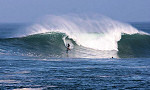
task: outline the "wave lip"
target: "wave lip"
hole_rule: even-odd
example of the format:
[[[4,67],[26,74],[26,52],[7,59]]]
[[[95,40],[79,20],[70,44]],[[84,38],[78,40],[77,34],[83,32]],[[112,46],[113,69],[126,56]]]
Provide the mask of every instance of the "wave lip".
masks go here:
[[[135,33],[145,34],[147,34],[141,31],[140,31],[128,24],[119,22],[111,19],[107,17],[103,16],[99,16],[93,15],[94,16],[76,15],[63,15],[59,16],[53,15],[49,15],[51,16],[47,16],[45,21],[41,24],[37,24],[30,27],[30,29],[29,33],[32,34],[50,32],[59,32],[64,33],[70,38],[74,40],[77,44],[85,47],[94,49],[99,50],[114,50],[118,51],[118,46],[117,42],[121,39],[121,35],[125,33],[126,34],[137,34]]]
[[[47,16],[43,23],[35,24],[25,30],[27,31],[20,33],[22,34],[16,34],[21,37],[19,38],[10,38],[0,39],[0,44],[3,48],[2,47],[2,51],[8,51],[5,49],[9,48],[9,53],[16,52],[21,53],[27,55],[29,54],[33,56],[62,57],[66,57],[66,51],[65,53],[66,48],[66,44],[69,43],[71,46],[71,57],[89,57],[87,56],[96,57],[112,57],[110,56],[119,57],[123,57],[134,56],[136,49],[140,48],[141,47],[137,46],[139,48],[134,48],[132,42],[138,43],[137,45],[143,46],[137,42],[141,42],[145,44],[143,51],[148,52],[145,48],[149,48],[148,44],[149,40],[148,39],[144,42],[139,38],[137,37],[142,37],[143,39],[147,38],[150,38],[148,34],[137,29],[128,24],[116,21],[104,16],[96,16],[64,15],[59,16],[53,15],[49,15],[51,16]],[[131,55],[127,54],[132,51]],[[133,37],[137,38],[133,40]],[[124,49],[127,48],[130,47],[130,49]],[[140,51],[136,51],[139,52],[140,54]]]

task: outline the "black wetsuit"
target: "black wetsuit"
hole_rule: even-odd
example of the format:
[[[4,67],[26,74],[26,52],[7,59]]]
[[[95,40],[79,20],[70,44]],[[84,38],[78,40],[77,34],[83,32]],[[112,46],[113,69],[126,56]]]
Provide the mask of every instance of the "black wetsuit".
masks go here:
[[[67,53],[70,49],[69,46],[70,48],[70,44],[67,45],[67,51],[66,49]]]

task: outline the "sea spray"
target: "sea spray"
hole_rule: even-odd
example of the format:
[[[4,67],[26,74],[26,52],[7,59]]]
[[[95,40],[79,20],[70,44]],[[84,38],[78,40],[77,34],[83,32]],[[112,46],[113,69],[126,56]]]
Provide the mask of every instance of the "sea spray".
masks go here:
[[[48,15],[50,16],[46,16],[46,18],[41,24],[37,24],[32,26],[31,30],[29,30],[29,34],[33,34],[49,32],[59,32],[64,33],[69,36],[68,37],[73,39],[77,44],[82,46],[98,50],[118,50],[118,46],[117,42],[121,39],[121,35],[125,33],[127,34],[144,33],[137,30],[137,29],[128,24],[123,23],[116,21],[104,16],[92,15],[94,16],[78,15],[62,15],[58,16],[54,15]]]
[[[149,34],[143,33],[145,32],[140,31],[128,24],[119,22],[103,16],[89,16],[69,15],[65,15],[59,16],[51,15],[46,17],[46,21],[45,19],[41,22],[30,26],[25,29],[19,30],[21,29],[15,29],[15,26],[12,30],[13,33],[8,33],[6,32],[0,39],[0,53],[4,55],[26,56],[33,57],[33,56],[38,57],[42,57],[46,58],[53,57],[58,57],[85,58],[108,58],[112,57],[117,58],[144,57],[150,57],[149,55],[150,47],[150,38]],[[66,46],[68,43],[71,45],[71,49],[67,56],[66,52]],[[9,27],[9,25],[5,28]],[[11,39],[10,37],[6,36],[11,36]]]

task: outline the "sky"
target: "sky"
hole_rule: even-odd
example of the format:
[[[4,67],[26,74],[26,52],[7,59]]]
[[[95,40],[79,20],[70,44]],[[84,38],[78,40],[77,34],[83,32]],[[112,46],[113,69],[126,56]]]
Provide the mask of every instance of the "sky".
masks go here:
[[[150,0],[0,0],[0,22],[33,22],[40,18],[45,16],[48,15],[55,15],[74,14],[98,14],[102,15],[107,16],[113,19],[125,22],[150,22]]]

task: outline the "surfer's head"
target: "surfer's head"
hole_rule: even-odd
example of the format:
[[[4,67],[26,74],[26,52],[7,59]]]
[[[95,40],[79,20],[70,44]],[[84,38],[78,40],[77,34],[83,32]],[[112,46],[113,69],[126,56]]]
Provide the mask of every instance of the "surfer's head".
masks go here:
[[[70,44],[68,43],[67,47],[70,47]]]

